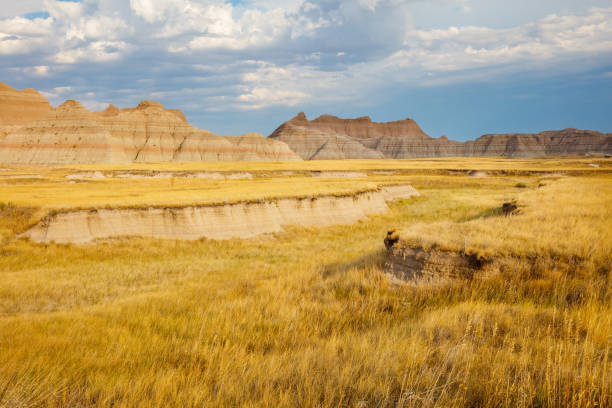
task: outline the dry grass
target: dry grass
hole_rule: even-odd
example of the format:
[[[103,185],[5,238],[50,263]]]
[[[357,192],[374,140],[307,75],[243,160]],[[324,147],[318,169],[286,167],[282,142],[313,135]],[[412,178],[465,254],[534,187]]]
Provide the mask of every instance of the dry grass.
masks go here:
[[[522,407],[609,406],[612,402],[612,297],[609,261],[610,179],[606,176],[550,179],[538,190],[539,178],[498,177],[474,179],[460,176],[416,175],[406,176],[424,196],[395,203],[389,213],[354,225],[325,228],[292,228],[278,235],[249,240],[182,242],[128,238],[95,246],[37,245],[19,240],[3,245],[0,261],[0,406],[359,406],[386,407],[457,406]],[[382,275],[382,240],[389,226],[418,233],[426,241],[516,255],[516,263],[487,281],[457,282],[438,288],[395,287]],[[506,219],[491,215],[491,210],[512,197],[525,205],[522,215]],[[19,230],[22,219],[2,212],[6,231]],[[540,256],[536,268],[520,256]],[[581,255],[575,259],[557,258],[558,253]],[[559,220],[559,214],[569,215],[569,220]],[[513,187],[523,181],[527,189]],[[342,184],[359,180],[335,180]]]
[[[177,206],[207,204],[268,199],[291,196],[311,196],[349,193],[377,188],[382,181],[355,180],[347,179],[317,179],[310,177],[278,177],[274,178],[259,178],[252,180],[215,180],[182,178],[168,179],[112,179],[94,180],[71,184],[49,180],[40,181],[36,183],[16,185],[0,185],[0,197],[15,204],[42,207],[48,209],[62,209],[120,207]]]
[[[120,172],[223,172],[235,173],[244,172],[283,172],[292,171],[296,172],[311,171],[364,171],[387,170],[399,171],[410,170],[421,170],[427,172],[435,170],[476,170],[491,171],[495,170],[518,171],[585,171],[598,173],[612,170],[612,160],[608,158],[588,158],[580,157],[558,158],[559,157],[513,159],[500,157],[472,157],[470,158],[438,158],[393,160],[389,159],[377,160],[334,160],[287,162],[188,162],[138,163],[126,165],[102,165],[98,164],[84,165],[72,165],[64,167],[33,167],[29,168],[8,166],[0,169],[0,174],[11,175],[29,175],[33,176],[51,173],[60,174],[87,171]],[[591,164],[599,165],[598,169]]]
[[[468,181],[446,177],[448,172],[460,171],[455,177],[463,180],[469,170],[485,170],[498,177],[500,172],[516,174],[515,184],[521,184],[543,171],[554,175],[565,172],[606,175],[612,170],[612,160],[591,158],[587,159],[509,159],[488,157],[484,158],[443,158],[437,159],[314,161],[281,163],[269,162],[212,162],[115,165],[79,165],[63,168],[44,167],[0,169],[0,196],[2,202],[23,206],[40,208],[44,210],[114,207],[178,206],[270,199],[291,196],[314,196],[334,194],[347,194],[375,188],[383,184],[413,181],[420,176],[435,177],[455,183],[481,183],[476,179]],[[363,172],[369,177],[348,178],[338,177],[312,178],[310,171]],[[198,173],[237,174],[246,174],[255,178],[249,179],[220,180],[187,177]],[[70,179],[66,176],[95,172],[105,174],[109,178],[94,178]],[[121,178],[116,175],[131,174],[143,176],[148,178]],[[382,174],[375,170],[393,170],[392,174]],[[599,168],[590,167],[591,163],[599,163]],[[161,173],[163,177],[153,178]]]
[[[488,204],[491,208],[476,218],[457,223],[447,220],[431,223],[417,223],[402,231],[400,235],[406,242],[427,247],[435,245],[452,250],[491,256],[508,255],[527,257],[541,256],[552,258],[600,259],[608,263],[612,262],[612,177],[606,176],[595,178],[565,178],[546,184],[533,183],[531,186],[507,193],[504,201],[516,200],[520,211],[519,215],[506,217],[494,216],[501,203],[477,196],[463,198],[467,206],[471,201],[475,203]]]
[[[146,170],[169,171],[227,171],[231,172],[246,171],[350,171],[385,170],[422,170],[426,171],[446,169],[453,170],[487,170],[566,171],[578,170],[591,171],[603,171],[612,169],[612,160],[599,158],[551,158],[529,159],[512,159],[497,157],[474,157],[470,158],[440,158],[393,160],[334,160],[291,162],[208,162],[135,164],[120,166],[81,165],[72,167],[84,170],[100,169],[105,170]],[[589,164],[598,164],[601,168],[594,168]]]

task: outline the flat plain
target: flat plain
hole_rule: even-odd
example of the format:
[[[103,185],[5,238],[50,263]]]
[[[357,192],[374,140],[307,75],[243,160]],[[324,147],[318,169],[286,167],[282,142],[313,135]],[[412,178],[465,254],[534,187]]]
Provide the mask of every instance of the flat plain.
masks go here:
[[[335,406],[505,406],[609,406],[612,402],[612,159],[532,159],[466,158],[462,159],[367,160],[276,163],[182,163],[115,166],[84,165],[61,168],[4,168],[0,173],[0,406]],[[19,234],[52,212],[82,209],[197,205],[353,193],[399,183],[412,184],[422,196],[390,203],[388,212],[354,224],[321,228],[292,226],[281,232],[248,239],[181,241],[128,237],[85,245],[39,244],[19,238]],[[384,273],[384,236],[393,227],[407,244],[505,259],[505,267],[484,279],[458,280],[439,285],[394,284]],[[501,204],[515,201],[520,213],[509,217],[501,215]]]

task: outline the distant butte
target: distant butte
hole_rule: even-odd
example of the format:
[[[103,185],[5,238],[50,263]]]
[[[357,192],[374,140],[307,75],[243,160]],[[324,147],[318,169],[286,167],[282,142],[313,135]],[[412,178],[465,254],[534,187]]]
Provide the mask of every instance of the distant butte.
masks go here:
[[[309,121],[304,113],[300,112],[297,116],[280,125],[269,137],[284,142],[304,160],[389,158],[398,159],[433,157],[488,156],[529,157],[595,154],[612,154],[612,135],[589,130],[569,129],[557,131],[548,131],[535,134],[491,134],[482,136],[475,140],[462,143],[450,140],[445,136],[435,139],[427,135],[414,120],[410,119],[382,123],[372,122],[368,116],[355,119],[344,119],[330,115],[324,115]]]

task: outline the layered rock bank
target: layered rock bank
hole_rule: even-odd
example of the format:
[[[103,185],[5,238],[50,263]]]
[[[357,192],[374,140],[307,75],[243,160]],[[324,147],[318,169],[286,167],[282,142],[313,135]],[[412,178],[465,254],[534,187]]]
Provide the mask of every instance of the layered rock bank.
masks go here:
[[[290,198],[257,202],[182,207],[178,208],[103,209],[81,210],[52,214],[21,235],[36,242],[85,243],[100,239],[127,236],[137,236],[183,240],[212,239],[249,238],[266,233],[280,232],[287,225],[312,226],[325,226],[354,223],[369,216],[385,212],[388,208],[386,202],[396,199],[413,197],[420,194],[409,185],[383,187],[377,190],[342,196],[324,196],[308,198]]]
[[[482,278],[485,270],[486,262],[473,255],[467,255],[455,252],[436,249],[426,250],[422,248],[396,244],[387,249],[387,257],[384,268],[385,272],[392,281],[414,284],[441,284],[452,280]]]
[[[31,89],[18,90],[0,82],[0,139],[4,138],[7,134],[21,126],[40,118],[52,109],[47,99],[35,90]]]
[[[489,134],[472,141],[462,142],[453,141],[443,136],[436,139],[427,135],[414,120],[408,119],[392,122],[380,123],[374,122],[368,117],[353,119],[343,119],[333,116],[325,115],[313,120],[308,120],[303,112],[294,118],[278,127],[269,137],[284,142],[304,160],[393,158],[397,159],[427,157],[487,156],[530,157],[561,155],[612,154],[612,135],[589,130],[569,129],[543,132],[536,134]]]

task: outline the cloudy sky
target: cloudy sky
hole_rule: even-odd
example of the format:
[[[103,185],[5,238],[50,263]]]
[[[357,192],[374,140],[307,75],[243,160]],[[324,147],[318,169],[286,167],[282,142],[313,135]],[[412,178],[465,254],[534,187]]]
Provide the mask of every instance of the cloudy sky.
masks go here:
[[[463,140],[494,132],[527,132],[574,127],[612,132],[612,4],[611,0],[355,0],[93,0],[71,1],[43,0],[0,0],[0,81],[17,88],[33,87],[44,93],[54,106],[75,98],[94,111],[102,109],[111,102],[120,107],[135,106],[141,99],[155,99],[169,107],[183,110],[192,124],[219,134],[238,134],[253,130],[268,135],[278,125],[303,110],[310,119],[324,112],[344,117],[370,116],[378,122],[412,117],[431,135]]]

